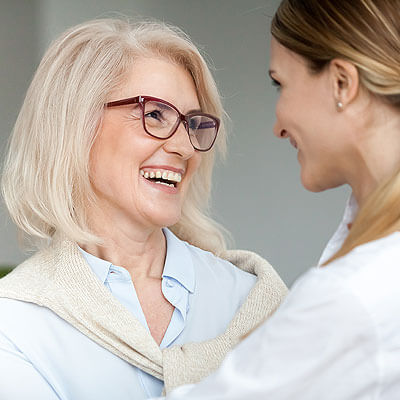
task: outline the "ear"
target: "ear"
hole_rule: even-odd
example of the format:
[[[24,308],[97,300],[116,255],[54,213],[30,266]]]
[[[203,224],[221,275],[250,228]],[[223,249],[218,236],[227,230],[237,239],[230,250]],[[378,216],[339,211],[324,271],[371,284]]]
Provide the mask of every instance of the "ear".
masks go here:
[[[355,100],[359,91],[359,74],[357,68],[353,63],[340,59],[334,59],[330,62],[329,69],[333,90],[334,99],[336,106],[340,105],[338,108],[342,109]]]

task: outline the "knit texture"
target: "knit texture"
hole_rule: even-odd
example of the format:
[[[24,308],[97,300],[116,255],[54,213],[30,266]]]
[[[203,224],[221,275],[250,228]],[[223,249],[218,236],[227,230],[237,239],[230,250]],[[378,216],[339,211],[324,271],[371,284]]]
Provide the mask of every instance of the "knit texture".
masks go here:
[[[241,269],[257,276],[257,282],[223,334],[211,340],[199,343],[190,343],[179,346],[174,346],[163,350],[164,381],[166,393],[178,386],[191,383],[197,383],[218,368],[228,352],[248,333],[270,316],[277,308],[287,293],[287,288],[271,265],[264,259],[255,253],[242,250],[229,250],[219,255]]]
[[[65,238],[61,238],[46,249],[40,251],[20,265],[0,281],[0,297],[9,298],[32,303],[48,308],[98,344],[124,360],[146,372],[164,381],[166,393],[183,384],[198,382],[217,368],[229,350],[238,343],[243,336],[272,314],[287,293],[287,288],[269,263],[255,253],[239,250],[226,251],[220,256],[245,271],[257,275],[257,282],[224,333],[214,339],[198,343],[190,343],[161,350],[152,337],[139,321],[123,306],[97,278],[79,251],[76,244]]]

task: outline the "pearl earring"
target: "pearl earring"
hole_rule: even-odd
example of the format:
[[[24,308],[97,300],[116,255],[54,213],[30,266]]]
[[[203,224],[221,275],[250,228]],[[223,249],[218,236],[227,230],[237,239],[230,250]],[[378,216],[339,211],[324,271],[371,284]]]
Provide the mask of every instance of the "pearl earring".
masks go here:
[[[339,101],[338,101],[336,105],[337,106],[337,110],[340,111],[343,109],[343,103]]]

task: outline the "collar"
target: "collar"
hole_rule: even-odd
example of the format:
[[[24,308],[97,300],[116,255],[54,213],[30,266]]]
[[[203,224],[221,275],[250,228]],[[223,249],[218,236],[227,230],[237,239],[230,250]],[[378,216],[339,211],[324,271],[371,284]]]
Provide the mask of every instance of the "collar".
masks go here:
[[[166,258],[162,278],[166,277],[171,278],[177,281],[191,293],[193,293],[195,289],[195,273],[193,261],[191,254],[188,248],[188,244],[178,238],[167,228],[163,228],[163,232],[167,243],[167,247]]]
[[[179,239],[167,228],[163,228],[163,233],[166,239],[167,245],[166,257],[162,277],[172,278],[178,282],[183,286],[191,293],[193,293],[195,288],[195,277],[193,261],[187,244]],[[104,284],[113,266],[111,262],[99,258],[83,250],[82,248],[78,247],[81,253],[95,274],[103,284]]]
[[[352,193],[347,202],[342,220],[337,229],[323,251],[323,252],[319,261],[318,266],[322,265],[334,255],[340,249],[348,235],[349,231],[349,226],[354,220],[358,212],[358,205],[353,193]]]
[[[104,260],[93,255],[87,252],[78,246],[78,248],[81,253],[90,267],[94,273],[103,284],[104,284],[107,278],[111,268],[112,264],[111,262]]]

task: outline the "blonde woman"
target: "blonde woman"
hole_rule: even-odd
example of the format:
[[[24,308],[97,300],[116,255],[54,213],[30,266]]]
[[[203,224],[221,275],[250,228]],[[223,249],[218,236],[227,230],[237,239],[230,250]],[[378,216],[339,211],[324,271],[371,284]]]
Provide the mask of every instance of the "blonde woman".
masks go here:
[[[273,82],[279,89],[274,132],[278,138],[288,138],[297,151],[303,185],[309,190],[317,192],[345,184],[351,185],[353,193],[340,226],[325,250],[318,268],[313,268],[298,280],[283,303],[270,319],[230,353],[220,369],[198,386],[180,388],[166,399],[265,400],[398,400],[400,396],[400,171],[400,0],[283,0],[272,22],[270,73]]]
[[[215,84],[203,58],[190,40],[179,29],[153,22],[132,23],[110,19],[88,22],[70,29],[52,44],[43,59],[29,89],[14,129],[2,179],[3,197],[14,221],[27,237],[39,244],[39,251],[0,281],[0,399],[142,399],[160,395],[164,384],[166,391],[178,385],[196,382],[216,368],[229,349],[247,332],[275,309],[286,292],[285,286],[268,263],[257,256],[246,252],[227,252],[221,229],[207,214],[214,157],[225,149],[223,111]],[[220,258],[218,253],[238,265]]]

